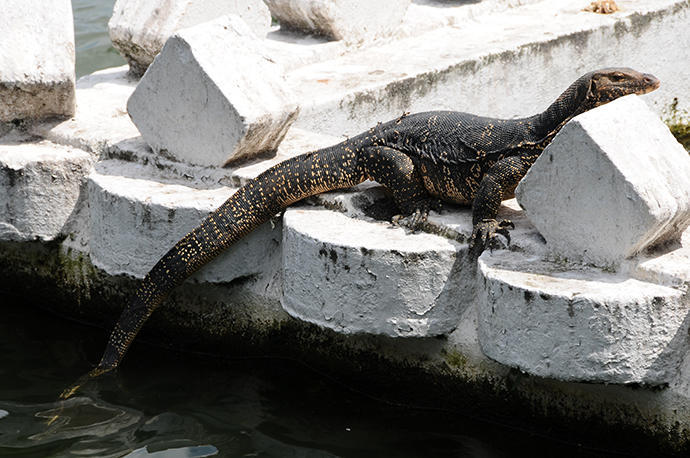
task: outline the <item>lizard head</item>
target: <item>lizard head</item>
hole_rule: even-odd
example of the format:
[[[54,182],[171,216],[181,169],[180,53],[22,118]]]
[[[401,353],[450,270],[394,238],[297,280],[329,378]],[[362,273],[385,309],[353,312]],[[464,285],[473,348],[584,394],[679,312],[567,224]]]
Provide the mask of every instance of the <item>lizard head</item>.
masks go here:
[[[595,71],[591,74],[588,94],[587,97],[596,106],[604,104],[623,96],[633,94],[639,95],[648,93],[656,89],[660,86],[660,81],[654,75],[642,73],[629,68],[608,68]]]

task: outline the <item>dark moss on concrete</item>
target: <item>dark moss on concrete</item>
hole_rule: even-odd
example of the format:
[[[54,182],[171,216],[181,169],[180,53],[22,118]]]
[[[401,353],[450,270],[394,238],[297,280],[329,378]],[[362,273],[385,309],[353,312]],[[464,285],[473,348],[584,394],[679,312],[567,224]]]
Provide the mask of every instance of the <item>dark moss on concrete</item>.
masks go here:
[[[686,149],[686,150],[690,151],[690,123],[680,123],[676,124],[668,124],[670,130],[675,137]]]
[[[465,370],[468,365],[468,360],[466,356],[460,352],[456,350],[452,349],[443,349],[442,354],[446,363],[449,367],[454,368],[460,370]]]
[[[131,351],[147,342],[173,350],[202,353],[214,364],[233,366],[233,358],[268,357],[295,359],[333,377],[352,388],[389,403],[438,411],[440,415],[461,415],[520,428],[526,433],[572,440],[576,437],[583,451],[601,444],[638,455],[690,452],[688,432],[679,425],[670,429],[662,417],[650,424],[623,422],[624,418],[643,418],[634,403],[624,404],[617,399],[630,395],[635,388],[567,383],[533,377],[488,361],[478,363],[455,347],[445,338],[405,339],[366,335],[345,335],[288,317],[279,306],[251,293],[261,278],[244,277],[227,284],[199,284],[188,282],[173,293],[163,306],[153,314]],[[112,325],[139,281],[125,276],[110,276],[92,265],[87,255],[53,244],[0,242],[0,290],[11,292],[53,312],[103,327],[103,345]],[[639,388],[638,395],[652,399],[660,394]],[[120,371],[128,371],[126,359]]]
[[[675,138],[690,152],[690,113],[686,110],[678,108],[679,102],[678,98],[674,98],[670,106],[665,111],[664,121]]]

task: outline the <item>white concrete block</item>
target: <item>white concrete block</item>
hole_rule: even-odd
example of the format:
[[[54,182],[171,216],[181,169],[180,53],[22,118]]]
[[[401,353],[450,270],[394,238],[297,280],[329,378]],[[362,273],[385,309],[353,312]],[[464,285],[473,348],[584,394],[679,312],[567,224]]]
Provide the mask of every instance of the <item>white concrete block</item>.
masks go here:
[[[7,0],[2,3],[2,14],[0,14],[0,37],[0,123],[20,119],[33,119],[54,116],[71,116],[75,109],[75,57],[74,34],[71,2],[67,0],[53,0],[48,7],[43,0]]]
[[[63,229],[75,210],[81,194],[82,187],[94,161],[91,155],[81,150],[56,145],[45,141],[30,144],[29,139],[8,142],[6,137],[0,147],[0,240],[19,241],[27,241],[36,240],[49,241],[65,234]]]
[[[89,176],[90,240],[92,263],[112,275],[124,274],[142,278],[169,249],[187,233],[196,227],[207,215],[218,207],[233,193],[235,189],[223,187],[209,190],[195,189],[185,186],[154,181],[141,177],[121,176],[123,172],[132,171],[117,161],[105,161],[98,164],[98,170]],[[194,275],[195,280],[209,282],[229,282],[236,278],[257,275],[270,268],[272,260],[280,256],[281,227],[279,221],[273,225],[266,223],[234,245]]]
[[[297,107],[291,94],[284,86],[280,68],[263,57],[260,45],[237,16],[227,16],[215,21],[181,31],[169,39],[161,53],[139,84],[129,100],[127,108],[136,126],[152,148],[178,160],[200,165],[222,166],[231,161],[247,158],[276,149],[297,114]]]
[[[126,140],[141,136],[127,113],[126,104],[136,85],[136,81],[127,76],[127,65],[114,68],[104,69],[79,79],[76,90],[77,108],[75,115],[71,118],[59,123],[35,123],[30,126],[30,133],[45,138],[55,143],[77,147],[101,155]]]
[[[602,265],[614,265],[656,243],[678,238],[690,221],[690,157],[659,118],[636,96],[628,96],[578,116],[565,126],[532,167],[516,190],[517,199],[529,218],[545,238],[550,251],[558,257]]]
[[[338,212],[301,207],[289,209],[284,213],[283,264],[283,308],[293,316],[346,334],[367,333],[399,337],[423,337],[448,333],[458,325],[460,312],[472,302],[474,291],[474,271],[463,246],[454,241],[425,233],[409,234],[403,229],[392,227],[388,222],[369,222],[350,218]]]
[[[690,229],[686,229],[681,238],[681,244],[664,245],[658,250],[633,259],[629,262],[634,266],[626,266],[631,275],[640,280],[673,287],[689,289],[690,285]]]
[[[502,251],[483,254],[479,260],[480,289],[477,300],[479,341],[486,355],[502,363],[535,375],[563,380],[614,383],[641,383],[653,385],[668,383],[676,373],[681,360],[687,351],[688,313],[690,305],[682,290],[640,281],[618,274],[607,273],[595,268],[572,270],[561,264],[544,262],[533,256],[517,252]]]
[[[237,15],[243,19],[257,36],[264,36],[268,31],[271,23],[270,12],[264,3],[259,0],[176,0],[161,1],[141,0],[117,0],[114,6],[113,14],[108,24],[110,36],[114,46],[127,60],[133,73],[142,76],[169,37],[179,30],[213,20],[223,15],[230,14]]]
[[[265,0],[273,16],[278,19],[282,27],[296,29],[327,36],[336,40],[344,40],[348,42],[356,42],[375,39],[383,36],[390,35],[399,27],[410,3],[410,0],[386,0],[373,2],[368,0],[334,0],[326,1],[304,0]]]
[[[690,60],[690,37],[687,33],[690,4],[684,0],[638,0],[613,15],[597,15],[580,11],[588,2],[578,6],[570,0],[549,0],[471,17],[459,13],[441,17],[450,27],[440,25],[423,35],[382,42],[375,46],[352,49],[341,57],[296,68],[289,72],[287,79],[302,106],[295,127],[336,135],[354,135],[369,128],[373,122],[394,119],[405,111],[450,110],[465,111],[484,116],[509,118],[532,115],[544,109],[579,76],[594,69],[609,66],[617,62],[656,75],[662,82],[661,88],[643,97],[661,115],[677,100],[676,113],[690,112],[685,66]],[[463,2],[428,2],[427,8],[451,12],[457,8],[473,6],[479,10],[496,3],[489,0],[470,5]],[[420,3],[415,2],[407,12],[417,9]]]

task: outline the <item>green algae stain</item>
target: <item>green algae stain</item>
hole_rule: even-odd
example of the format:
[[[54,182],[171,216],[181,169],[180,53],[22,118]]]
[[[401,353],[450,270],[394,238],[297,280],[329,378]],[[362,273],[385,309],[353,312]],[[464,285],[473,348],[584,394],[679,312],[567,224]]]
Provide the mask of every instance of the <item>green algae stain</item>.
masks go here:
[[[468,360],[466,356],[460,352],[456,350],[452,349],[446,349],[442,351],[445,361],[448,366],[452,368],[457,369],[463,370],[467,368],[468,364]]]
[[[690,152],[690,114],[687,110],[679,109],[678,106],[678,99],[674,98],[667,112],[668,113],[664,120],[669,129],[676,139]]]
[[[75,286],[80,286],[90,282],[91,279],[96,277],[96,271],[87,254],[67,248],[66,250],[58,250],[57,257],[58,272],[62,275],[64,279],[68,281]]]
[[[690,123],[679,123],[675,124],[667,123],[668,126],[671,132],[678,141],[690,152]]]

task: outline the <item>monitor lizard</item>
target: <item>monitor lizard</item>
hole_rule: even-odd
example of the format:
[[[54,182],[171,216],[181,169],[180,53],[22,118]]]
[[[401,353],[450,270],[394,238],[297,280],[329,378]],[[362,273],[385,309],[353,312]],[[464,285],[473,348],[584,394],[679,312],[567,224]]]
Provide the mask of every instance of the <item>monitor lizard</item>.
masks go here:
[[[495,220],[501,201],[512,197],[517,184],[562,127],[574,116],[628,94],[645,94],[659,87],[659,79],[628,68],[607,68],[585,74],[572,83],[545,111],[530,117],[515,119],[499,119],[452,111],[436,111],[403,115],[335,145],[300,155],[275,165],[248,182],[166,253],[146,276],[113,330],[101,361],[89,375],[96,376],[117,367],[140,328],[169,292],[228,247],[290,205],[307,197],[324,192],[351,187],[369,179],[378,182],[389,190],[400,211],[393,221],[416,231],[426,221],[429,211],[440,207],[441,200],[472,206],[473,231],[469,242],[471,255],[477,257],[484,249],[493,245],[498,233],[509,239],[508,229],[515,226],[508,220]]]

